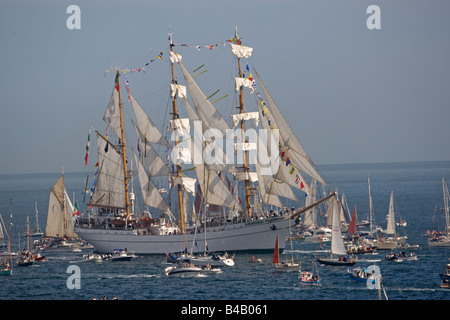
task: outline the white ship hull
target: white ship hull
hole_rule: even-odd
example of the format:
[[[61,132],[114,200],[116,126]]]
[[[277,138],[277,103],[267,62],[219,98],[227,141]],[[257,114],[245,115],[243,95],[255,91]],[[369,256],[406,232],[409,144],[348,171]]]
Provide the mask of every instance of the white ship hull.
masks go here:
[[[207,245],[210,252],[227,251],[243,251],[266,250],[273,250],[275,245],[277,234],[281,240],[279,247],[284,250],[285,244],[285,240],[289,234],[289,223],[293,223],[289,217],[284,216],[242,223],[229,224],[216,231],[208,230],[207,235]],[[137,254],[164,254],[168,252],[180,252],[186,249],[186,245],[189,251],[192,247],[194,234],[182,235],[183,234],[171,235],[138,235],[136,230],[89,229],[76,227],[75,231],[80,238],[93,245],[98,252],[113,252],[114,249],[126,249],[129,251],[133,251]],[[204,237],[203,233],[197,233],[193,252],[204,252]]]

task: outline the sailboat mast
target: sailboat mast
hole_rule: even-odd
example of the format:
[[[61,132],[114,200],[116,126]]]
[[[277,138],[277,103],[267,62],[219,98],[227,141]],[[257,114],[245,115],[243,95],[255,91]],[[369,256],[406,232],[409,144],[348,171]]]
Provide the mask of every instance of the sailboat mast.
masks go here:
[[[183,202],[182,189],[182,185],[178,183],[177,189],[178,187],[178,202],[179,208],[180,224],[180,228],[182,233],[185,233],[184,222]],[[176,95],[175,95],[172,102],[172,106],[173,120],[175,120],[179,118],[177,107],[177,100]],[[176,84],[177,82],[175,78],[174,69],[174,64],[172,61],[171,65],[172,79],[172,84]],[[177,163],[176,166],[176,171],[177,177],[181,177],[181,164]],[[171,52],[175,51],[173,49],[174,45],[172,39],[172,35],[173,34],[169,33],[170,48]],[[178,138],[176,134],[175,137],[175,146],[179,143]]]
[[[64,238],[65,234],[66,226],[67,228],[66,213],[66,203],[65,192],[64,175],[64,167],[62,170],[63,192],[62,198],[63,206],[63,218],[64,216],[63,223],[63,231],[62,238]]]
[[[127,218],[127,223],[130,216],[129,192],[128,181],[127,167],[126,146],[124,133],[123,116],[123,107],[121,98],[120,85],[120,78],[119,80],[120,75],[119,70],[117,70],[116,75],[116,84],[118,87],[119,107],[120,115],[121,137],[121,144],[123,160],[124,177],[125,197],[125,206]]]
[[[250,195],[248,175],[249,170],[247,158],[248,154],[248,151],[244,150],[244,160],[243,171],[244,169],[246,179],[244,180],[245,184],[245,194],[246,204],[247,216],[250,217],[251,215],[251,208]],[[240,113],[244,113],[244,106],[243,89],[242,85],[240,89],[239,100],[239,107]],[[244,120],[241,120],[240,127],[241,125],[241,134],[243,143],[245,138],[244,134],[245,132]],[[241,66],[240,59],[238,56],[239,77],[243,77]],[[237,27],[235,33],[235,38],[236,44],[240,45],[241,42],[237,33]]]
[[[449,195],[447,186],[444,180],[444,178],[442,178],[443,195],[444,199],[444,207],[446,222],[446,231],[447,233],[450,232],[450,228],[449,207],[448,200],[449,202]]]

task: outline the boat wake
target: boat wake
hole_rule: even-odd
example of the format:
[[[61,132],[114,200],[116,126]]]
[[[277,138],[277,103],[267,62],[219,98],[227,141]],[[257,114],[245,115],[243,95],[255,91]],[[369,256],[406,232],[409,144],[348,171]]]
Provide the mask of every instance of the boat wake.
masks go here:
[[[359,262],[379,262],[383,260],[379,259],[367,259],[361,258],[363,259],[358,259]]]
[[[291,250],[293,251],[285,249],[284,253],[292,253],[290,252],[297,253],[307,254],[324,253],[328,253],[332,251],[328,250]]]
[[[105,275],[104,278],[109,279],[116,279],[118,278],[123,279],[142,278],[153,278],[161,276],[162,275],[154,274],[120,274],[116,275]]]

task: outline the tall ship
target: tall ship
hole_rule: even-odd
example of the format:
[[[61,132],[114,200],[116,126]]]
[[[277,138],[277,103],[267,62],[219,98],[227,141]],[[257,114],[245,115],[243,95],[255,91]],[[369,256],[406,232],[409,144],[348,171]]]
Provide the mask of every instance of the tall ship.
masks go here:
[[[175,45],[169,32],[170,74],[168,88],[170,107],[167,113],[170,118],[165,135],[134,97],[126,81],[126,94],[134,116],[131,122],[138,141],[138,150],[134,150],[126,140],[123,105],[120,79],[126,71],[117,69],[112,93],[103,118],[107,126],[105,135],[95,129],[98,154],[97,170],[87,210],[75,220],[74,232],[101,252],[111,252],[116,249],[126,249],[137,254],[163,254],[182,251],[199,252],[274,250],[276,239],[280,239],[279,248],[284,249],[291,225],[304,213],[334,196],[267,90],[256,70],[242,64],[251,57],[253,49],[243,45],[236,29],[234,38],[223,43],[231,49],[234,66],[233,88],[237,113],[231,114],[228,123],[214,104],[224,97],[214,100],[206,95],[182,61],[182,56],[174,50]],[[309,201],[310,186],[320,184],[329,189],[319,200]],[[140,196],[145,204],[145,210],[134,210]],[[156,185],[162,179],[168,182],[168,190]],[[136,176],[140,186],[135,195],[133,186]],[[255,111],[251,111],[247,101],[253,101]],[[175,76],[179,69],[182,75],[182,81]],[[286,208],[285,203],[296,203],[294,207]],[[183,112],[189,116],[184,119],[179,115]],[[256,74],[256,79],[250,74],[250,69]],[[166,158],[160,150],[166,150]],[[260,88],[262,93],[254,92]]]

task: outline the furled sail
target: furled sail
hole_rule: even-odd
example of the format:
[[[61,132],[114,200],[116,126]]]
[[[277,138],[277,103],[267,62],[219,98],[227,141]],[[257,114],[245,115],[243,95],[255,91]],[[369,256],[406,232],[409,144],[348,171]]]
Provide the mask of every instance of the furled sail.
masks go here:
[[[232,53],[237,57],[240,58],[248,58],[251,56],[253,49],[253,48],[237,44],[230,43]]]

